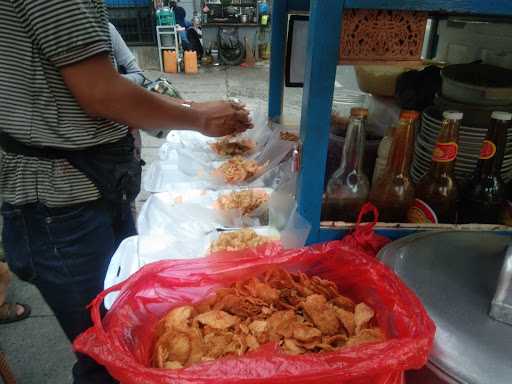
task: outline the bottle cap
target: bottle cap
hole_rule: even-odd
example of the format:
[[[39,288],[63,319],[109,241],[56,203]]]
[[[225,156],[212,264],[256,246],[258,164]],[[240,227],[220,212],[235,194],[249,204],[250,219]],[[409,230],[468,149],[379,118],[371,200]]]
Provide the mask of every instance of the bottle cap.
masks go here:
[[[368,116],[368,109],[364,108],[356,107],[351,109],[350,114],[352,117],[365,118]]]
[[[463,116],[463,113],[458,111],[444,111],[443,114],[443,118],[449,120],[462,120]]]
[[[509,121],[512,120],[512,113],[500,111],[493,111],[491,115],[492,120],[493,119],[505,121]]]
[[[402,110],[400,113],[400,120],[416,120],[419,118],[420,114],[419,112],[412,110]]]

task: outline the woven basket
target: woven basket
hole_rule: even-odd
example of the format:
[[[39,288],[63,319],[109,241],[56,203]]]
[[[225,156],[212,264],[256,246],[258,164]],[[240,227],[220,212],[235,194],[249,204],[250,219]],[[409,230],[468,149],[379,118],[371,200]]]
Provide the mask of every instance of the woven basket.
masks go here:
[[[361,10],[351,9],[344,12],[343,21],[342,38],[340,44],[340,64],[366,64],[380,62],[394,63],[399,62],[421,62],[421,55],[428,14],[423,12],[376,10]]]

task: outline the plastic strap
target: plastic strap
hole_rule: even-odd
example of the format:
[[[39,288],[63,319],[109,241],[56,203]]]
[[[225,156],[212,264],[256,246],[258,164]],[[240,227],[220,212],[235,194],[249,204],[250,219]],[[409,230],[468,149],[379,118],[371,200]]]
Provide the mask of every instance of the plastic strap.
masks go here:
[[[379,216],[378,210],[372,203],[368,202],[364,204],[359,213],[354,233],[354,237],[358,243],[362,244],[367,243],[368,239],[373,235],[373,229],[377,223]],[[373,221],[365,224],[362,224],[363,217],[369,213],[373,213]]]
[[[127,280],[125,280],[103,291],[94,299],[91,302],[87,307],[91,312],[91,319],[93,323],[94,328],[98,329],[102,333],[104,337],[108,337],[103,327],[101,315],[100,311],[100,307],[103,302],[105,298],[109,293],[122,290]]]

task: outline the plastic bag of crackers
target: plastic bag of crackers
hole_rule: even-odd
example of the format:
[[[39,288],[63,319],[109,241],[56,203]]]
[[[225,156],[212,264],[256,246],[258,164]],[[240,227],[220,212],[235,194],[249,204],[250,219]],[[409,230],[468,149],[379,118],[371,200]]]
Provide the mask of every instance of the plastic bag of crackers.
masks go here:
[[[280,383],[287,382],[304,383],[402,384],[404,370],[420,368],[425,364],[434,339],[435,327],[418,298],[388,269],[351,239],[321,244],[301,249],[285,250],[271,244],[226,255],[221,252],[204,259],[165,261],[149,264],[127,280],[99,295],[92,304],[93,327],[77,338],[74,344],[76,350],[87,354],[106,367],[113,377],[124,383]],[[100,305],[106,294],[117,289],[121,293],[104,319],[100,319]]]

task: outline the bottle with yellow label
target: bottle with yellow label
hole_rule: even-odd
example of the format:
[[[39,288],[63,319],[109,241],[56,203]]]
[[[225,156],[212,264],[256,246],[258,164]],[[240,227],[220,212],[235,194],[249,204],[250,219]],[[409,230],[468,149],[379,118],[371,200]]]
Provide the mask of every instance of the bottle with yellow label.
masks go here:
[[[512,118],[512,113],[495,111],[491,116],[491,123],[485,139],[482,144],[478,164],[471,182],[468,187],[464,192],[459,211],[460,223],[472,223],[495,224],[500,222],[500,217],[506,201],[506,188],[501,176],[501,169],[505,152],[507,140],[507,130],[510,125]]]
[[[445,111],[443,114],[443,121],[432,156],[431,166],[428,172],[421,178],[416,187],[415,199],[413,204],[409,209],[407,215],[408,221],[412,223],[456,223],[457,212],[458,189],[454,174],[454,168],[455,162],[458,152],[458,134],[463,114],[456,111]]]

